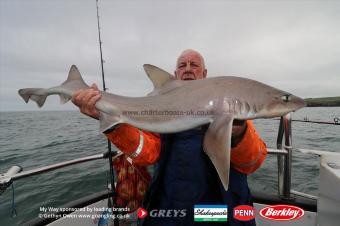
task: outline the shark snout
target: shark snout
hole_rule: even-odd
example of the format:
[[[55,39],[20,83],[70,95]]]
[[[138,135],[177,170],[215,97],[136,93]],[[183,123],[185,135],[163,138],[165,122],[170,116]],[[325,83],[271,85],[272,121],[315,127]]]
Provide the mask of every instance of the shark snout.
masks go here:
[[[292,95],[291,101],[292,105],[292,107],[295,109],[292,111],[295,111],[306,106],[306,102],[302,98]]]
[[[267,117],[275,117],[284,115],[290,112],[293,112],[298,110],[306,106],[305,101],[301,98],[293,95],[291,94],[285,93],[277,96],[272,99],[269,103],[265,105],[264,110],[262,113]]]

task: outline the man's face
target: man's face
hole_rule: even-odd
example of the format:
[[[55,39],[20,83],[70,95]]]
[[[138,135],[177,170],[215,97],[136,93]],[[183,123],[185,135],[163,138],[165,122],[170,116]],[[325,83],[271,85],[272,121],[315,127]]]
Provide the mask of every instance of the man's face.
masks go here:
[[[199,54],[193,51],[190,51],[183,54],[178,58],[177,65],[175,73],[177,79],[184,80],[191,80],[202,79],[206,77],[207,71],[204,66],[203,60]]]

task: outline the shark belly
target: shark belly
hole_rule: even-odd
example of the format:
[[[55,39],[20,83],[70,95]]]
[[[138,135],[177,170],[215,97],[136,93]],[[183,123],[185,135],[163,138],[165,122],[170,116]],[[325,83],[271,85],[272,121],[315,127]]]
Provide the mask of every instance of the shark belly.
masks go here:
[[[132,118],[123,118],[122,121],[138,128],[143,129],[147,131],[159,133],[174,133],[184,131],[210,123],[213,119],[210,117],[177,117],[175,118],[169,118],[166,120],[156,120],[153,118],[146,119],[140,120]]]

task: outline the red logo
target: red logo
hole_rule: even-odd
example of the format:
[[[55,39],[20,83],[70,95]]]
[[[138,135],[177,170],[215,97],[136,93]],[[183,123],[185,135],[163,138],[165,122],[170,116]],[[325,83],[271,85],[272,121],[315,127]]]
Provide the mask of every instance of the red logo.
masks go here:
[[[255,211],[254,207],[247,205],[240,205],[236,207],[235,206],[233,213],[233,217],[238,220],[243,221],[247,221],[251,220],[255,218]]]
[[[146,210],[143,208],[138,208],[137,213],[138,218],[142,219],[146,217],[147,215],[148,217],[148,213],[147,210]]]
[[[263,217],[271,220],[284,221],[292,220],[296,220],[300,218],[304,215],[304,210],[298,207],[290,205],[272,205],[274,206],[269,206],[264,208],[260,210],[259,214]]]

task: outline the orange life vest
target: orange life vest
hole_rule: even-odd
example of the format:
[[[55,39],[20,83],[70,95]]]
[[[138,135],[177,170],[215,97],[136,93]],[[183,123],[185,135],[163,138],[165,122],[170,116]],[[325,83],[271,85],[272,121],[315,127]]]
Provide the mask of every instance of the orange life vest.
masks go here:
[[[117,190],[117,205],[123,207],[128,206],[131,212],[136,210],[140,206],[147,188],[150,182],[151,177],[147,170],[146,166],[153,164],[157,161],[160,155],[160,138],[159,134],[144,131],[127,124],[122,124],[110,133],[106,134],[110,141],[126,155],[118,157],[113,163],[118,178],[116,190]],[[267,154],[266,145],[260,138],[256,132],[252,122],[248,120],[247,123],[247,128],[241,141],[236,146],[231,149],[231,166],[236,170],[245,174],[250,174],[260,167],[264,160]],[[130,161],[127,160],[128,157]]]

